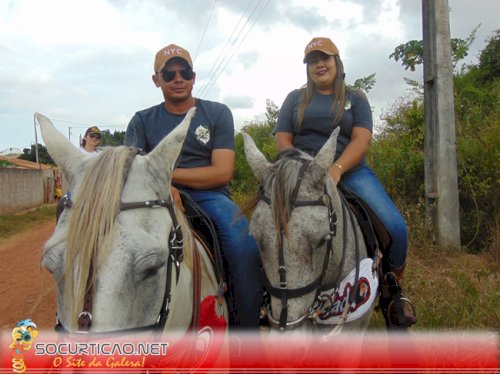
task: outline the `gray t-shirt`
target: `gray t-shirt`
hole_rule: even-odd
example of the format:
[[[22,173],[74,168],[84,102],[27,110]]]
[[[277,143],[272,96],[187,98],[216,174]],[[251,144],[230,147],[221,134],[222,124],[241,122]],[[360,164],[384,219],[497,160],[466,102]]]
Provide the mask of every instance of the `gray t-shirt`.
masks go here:
[[[305,109],[302,124],[299,130],[297,130],[298,112],[302,91],[301,89],[296,89],[289,93],[284,102],[281,108],[277,122],[273,132],[288,132],[293,134],[293,146],[313,156],[315,156],[328,139],[331,133],[336,127],[333,122],[335,115],[332,105],[333,99],[333,95],[326,95],[315,92],[312,97],[311,101]],[[340,121],[340,132],[337,140],[336,159],[340,156],[350,141],[353,127],[361,127],[372,131],[373,127],[371,108],[366,98],[355,91],[348,92],[348,100],[344,109],[344,113]],[[366,164],[365,157],[357,166],[349,171],[354,171],[359,167]]]
[[[226,105],[219,103],[200,99],[196,99],[196,113],[192,120],[177,166],[181,168],[189,168],[211,166],[211,155],[213,149],[235,149],[234,137],[234,125],[232,113]],[[153,107],[136,112],[130,121],[125,135],[125,145],[137,147],[148,153],[183,120],[186,114],[177,115],[168,112],[163,102]],[[209,190],[228,194],[227,186],[220,186]],[[178,186],[185,189],[189,189],[184,186]]]

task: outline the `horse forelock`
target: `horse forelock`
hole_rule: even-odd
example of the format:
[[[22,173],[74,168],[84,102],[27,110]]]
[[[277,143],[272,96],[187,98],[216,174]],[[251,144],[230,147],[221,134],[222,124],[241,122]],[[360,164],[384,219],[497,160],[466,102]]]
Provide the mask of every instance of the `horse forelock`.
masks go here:
[[[125,165],[131,154],[131,150],[126,147],[115,147],[107,149],[90,162],[84,174],[78,191],[75,195],[71,215],[69,221],[65,271],[65,300],[70,309],[71,323],[72,327],[76,326],[77,316],[83,305],[83,301],[87,288],[87,280],[92,265],[94,270],[99,266],[99,262],[109,250],[111,244],[116,215],[119,210],[120,199],[125,179],[124,170]],[[95,271],[93,271],[89,288],[93,287],[95,280]]]
[[[264,190],[268,191],[271,201],[271,213],[275,229],[277,246],[281,246],[282,237],[281,232],[288,236],[288,224],[291,214],[293,208],[292,204],[293,192],[298,182],[300,169],[303,162],[312,161],[312,157],[309,155],[296,149],[288,149],[279,153],[272,167],[268,169],[267,173],[264,177]],[[311,179],[323,179],[324,173],[317,173],[315,169]]]

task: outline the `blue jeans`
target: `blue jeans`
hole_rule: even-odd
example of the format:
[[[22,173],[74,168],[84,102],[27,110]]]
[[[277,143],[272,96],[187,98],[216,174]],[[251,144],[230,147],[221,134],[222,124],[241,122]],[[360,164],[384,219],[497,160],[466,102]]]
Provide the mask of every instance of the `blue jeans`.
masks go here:
[[[393,241],[389,251],[388,259],[390,264],[394,267],[399,269],[405,264],[408,247],[408,238],[406,222],[392,200],[388,195],[383,188],[374,172],[368,166],[362,166],[359,170],[343,175],[340,182],[345,185],[368,205],[382,222],[391,235]]]
[[[259,315],[263,292],[260,253],[257,245],[250,233],[248,221],[234,202],[227,196],[218,192],[185,190],[191,197],[212,220],[216,228],[222,249],[226,278],[229,290],[228,303],[232,325],[239,328],[259,328]]]

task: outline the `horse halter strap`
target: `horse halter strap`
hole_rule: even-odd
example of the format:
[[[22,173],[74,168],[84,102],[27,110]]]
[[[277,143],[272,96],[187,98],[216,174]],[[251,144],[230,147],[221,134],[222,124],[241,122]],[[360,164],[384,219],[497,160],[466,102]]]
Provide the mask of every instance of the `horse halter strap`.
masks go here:
[[[264,279],[268,292],[272,295],[280,298],[282,306],[278,324],[281,331],[288,327],[296,327],[305,320],[306,315],[295,321],[287,323],[288,313],[288,298],[297,298],[316,290],[317,294],[320,291],[324,276],[328,267],[330,256],[333,252],[333,238],[336,234],[337,220],[336,212],[334,211],[330,196],[328,195],[325,187],[323,196],[317,200],[305,201],[297,200],[299,189],[305,172],[311,161],[299,159],[302,164],[299,171],[297,181],[292,194],[290,203],[294,209],[295,207],[314,206],[327,206],[329,219],[330,231],[320,242],[316,248],[321,247],[326,241],[326,250],[321,273],[316,280],[303,287],[294,289],[289,289],[287,284],[286,269],[284,257],[283,240],[283,231],[280,232],[281,240],[281,244],[278,248],[278,256],[279,266],[278,270],[279,276],[279,289],[272,286],[266,273],[264,271]],[[261,188],[260,194],[261,199],[269,205],[271,204],[271,200]],[[276,323],[271,314],[270,323],[275,325]]]

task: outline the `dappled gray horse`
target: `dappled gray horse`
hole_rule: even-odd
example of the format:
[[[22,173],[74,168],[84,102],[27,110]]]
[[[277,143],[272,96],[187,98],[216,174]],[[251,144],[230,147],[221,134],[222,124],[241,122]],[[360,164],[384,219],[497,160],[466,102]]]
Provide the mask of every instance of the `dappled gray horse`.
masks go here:
[[[183,333],[191,327],[202,328],[205,320],[208,327],[224,329],[227,325],[227,308],[210,259],[192,234],[183,215],[175,211],[170,195],[171,176],[182,147],[194,110],[193,108],[181,123],[149,155],[140,155],[137,149],[122,146],[106,149],[96,158],[87,158],[59,132],[54,127],[48,118],[40,114],[36,114],[49,153],[61,168],[72,192],[72,205],[62,213],[53,235],[46,244],[41,264],[53,274],[56,285],[58,326],[68,332],[83,331],[98,333],[116,332],[129,333],[133,331],[151,330]],[[200,310],[209,314],[200,316]]]
[[[356,220],[347,208],[328,170],[334,159],[338,130],[335,130],[315,158],[297,150],[284,150],[273,164],[268,162],[249,135],[244,134],[246,158],[261,187],[251,219],[250,228],[260,248],[266,281],[266,287],[271,296],[271,303],[267,314],[271,327],[282,330],[307,329],[314,325],[328,327],[331,334],[340,331],[344,326],[348,329],[365,329],[369,323],[370,309],[378,293],[378,280],[373,259],[368,258],[365,243]]]

